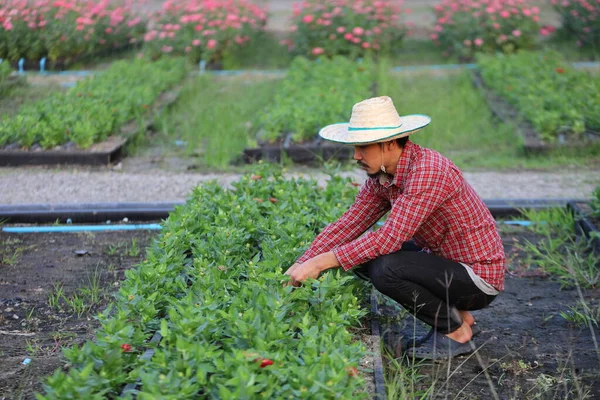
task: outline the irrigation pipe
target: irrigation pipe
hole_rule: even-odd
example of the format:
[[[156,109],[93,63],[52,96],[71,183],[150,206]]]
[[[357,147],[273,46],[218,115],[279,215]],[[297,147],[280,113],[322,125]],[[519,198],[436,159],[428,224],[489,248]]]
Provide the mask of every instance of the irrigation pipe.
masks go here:
[[[95,232],[118,231],[152,230],[159,230],[163,228],[160,224],[124,224],[120,225],[81,225],[53,226],[3,227],[1,231],[9,233],[56,233],[79,232]]]
[[[120,221],[125,218],[132,222],[155,221],[168,218],[169,214],[178,206],[185,204],[184,202],[166,202],[164,203],[93,203],[71,204],[42,204],[20,205],[0,205],[0,222],[11,223],[30,223],[35,224],[56,222],[65,223],[69,220],[74,224],[101,223],[108,221]],[[564,207],[570,202],[583,202],[587,200],[559,198],[561,199],[489,199],[484,201],[494,217],[520,216],[523,209],[543,210],[544,209]]]

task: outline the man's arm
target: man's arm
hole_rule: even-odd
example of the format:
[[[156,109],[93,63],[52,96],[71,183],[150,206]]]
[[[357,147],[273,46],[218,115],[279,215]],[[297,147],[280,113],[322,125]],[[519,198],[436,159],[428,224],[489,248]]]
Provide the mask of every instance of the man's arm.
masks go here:
[[[354,203],[337,221],[327,226],[315,239],[309,248],[296,262],[296,264],[301,264],[310,259],[321,254],[328,252],[335,247],[349,242],[357,238],[374,224],[388,210],[390,206],[387,200],[378,195],[375,191],[375,184],[372,179],[368,179],[358,194]]]

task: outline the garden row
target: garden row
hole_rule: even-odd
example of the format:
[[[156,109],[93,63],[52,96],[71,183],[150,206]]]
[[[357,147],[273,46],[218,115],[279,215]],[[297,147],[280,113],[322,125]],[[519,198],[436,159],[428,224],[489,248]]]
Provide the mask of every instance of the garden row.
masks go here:
[[[248,0],[208,0],[164,1],[159,12],[147,13],[136,11],[135,1],[45,0],[7,0],[0,5],[0,57],[15,63],[22,58],[33,63],[47,57],[50,65],[62,67],[84,58],[133,46],[156,58],[166,54],[185,55],[195,62],[202,60],[215,63],[257,40],[265,29],[268,10]],[[387,53],[399,47],[410,26],[402,21],[403,15],[410,12],[398,2],[389,0],[325,1],[310,0],[297,5],[291,19],[289,36],[281,42],[294,54],[312,57],[342,55],[354,58],[370,53]],[[554,27],[540,25],[540,9],[524,1],[506,0],[467,2],[460,0],[443,0],[431,9],[437,19],[430,38],[446,54],[469,59],[476,52],[513,52],[534,47],[539,38],[548,36],[555,31]],[[585,0],[553,1],[555,10],[562,16],[561,34],[580,46],[598,47],[600,34],[600,3]]]
[[[218,163],[226,163],[242,157],[247,161],[262,159],[278,161],[287,156],[299,163],[331,158],[348,159],[352,148],[323,141],[316,135],[319,129],[328,124],[347,121],[352,105],[364,99],[378,95],[391,95],[400,114],[425,113],[434,117],[433,130],[437,119],[448,121],[449,115],[438,113],[437,108],[429,103],[418,108],[416,102],[439,93],[428,93],[426,82],[416,85],[401,81],[400,75],[390,73],[385,59],[376,64],[369,56],[355,63],[344,57],[320,58],[314,62],[300,56],[293,61],[283,80],[266,78],[251,85],[243,84],[234,96],[224,97],[221,93],[227,90],[227,79],[205,75],[187,80],[180,100],[164,115],[153,114],[155,130],[174,130],[176,140],[187,143],[192,151],[217,152],[224,145],[230,153]],[[160,94],[177,85],[185,78],[188,69],[184,60],[167,58],[154,62],[134,61],[117,63],[94,78],[83,80],[66,92],[25,106],[15,115],[5,117],[0,122],[0,144],[4,158],[19,150],[19,155],[44,156],[41,147],[53,151],[103,147],[107,138],[118,136],[120,128],[128,121],[142,120]],[[600,75],[575,69],[554,52],[529,53],[521,52],[514,56],[478,56],[478,69],[473,75],[474,82],[483,90],[483,97],[462,93],[462,102],[473,96],[473,102],[487,101],[487,106],[509,126],[514,123],[523,134],[526,151],[550,148],[588,147],[598,143],[600,127]],[[466,129],[466,120],[473,120],[472,109],[455,110],[452,120],[463,121],[457,129]],[[451,88],[443,95],[450,104],[456,90],[475,91],[471,86],[462,88]],[[431,82],[432,90],[440,91],[445,82]],[[146,127],[138,127],[143,134]],[[104,163],[115,161],[107,158]]]
[[[63,93],[59,92],[36,102],[23,105],[16,115],[6,116],[0,121],[0,149],[13,150],[21,148],[34,150],[38,148],[58,150],[64,150],[74,147],[86,149],[94,144],[102,142],[120,130],[129,121],[140,120],[161,94],[174,87],[184,79],[188,70],[184,59],[163,59],[151,64],[141,60],[115,62],[109,69],[94,77],[79,81],[76,86]]]
[[[367,312],[360,307],[365,301],[365,286],[351,275],[333,271],[299,288],[284,285],[284,272],[301,254],[327,222],[336,219],[354,199],[356,188],[348,179],[333,177],[326,188],[319,188],[313,180],[285,180],[279,171],[260,166],[254,175],[247,175],[234,184],[234,190],[224,190],[215,183],[196,188],[185,206],[178,207],[164,223],[161,234],[148,250],[146,260],[136,269],[128,271],[114,302],[100,317],[101,325],[95,339],[65,352],[71,368],[67,373],[59,369],[48,379],[42,399],[119,397],[126,384],[139,384],[135,391],[125,393],[124,398],[183,398],[187,397],[228,399],[251,398],[366,398],[363,375],[357,369],[366,349],[352,333]],[[158,331],[163,338],[159,343],[148,340]],[[149,347],[155,351],[151,359],[141,356]]]

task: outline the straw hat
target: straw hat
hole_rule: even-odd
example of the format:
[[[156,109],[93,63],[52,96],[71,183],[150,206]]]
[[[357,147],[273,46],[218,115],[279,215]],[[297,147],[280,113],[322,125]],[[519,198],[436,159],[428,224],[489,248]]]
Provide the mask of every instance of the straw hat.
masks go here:
[[[386,95],[365,100],[355,104],[352,109],[352,114],[349,123],[337,123],[326,126],[319,131],[319,135],[326,140],[352,145],[384,142],[407,136],[418,131],[429,124],[431,120],[430,116],[420,114],[400,116],[394,106],[391,98]]]

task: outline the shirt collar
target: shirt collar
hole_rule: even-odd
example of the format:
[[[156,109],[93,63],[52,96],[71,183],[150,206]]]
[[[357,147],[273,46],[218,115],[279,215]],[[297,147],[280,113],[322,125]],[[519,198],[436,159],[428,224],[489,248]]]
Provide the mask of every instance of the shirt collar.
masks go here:
[[[405,145],[403,149],[402,153],[399,159],[394,176],[392,177],[383,173],[379,175],[379,179],[378,180],[380,184],[387,188],[392,185],[399,187],[405,179],[408,173],[409,165],[413,154],[416,150],[417,145],[408,140]]]

